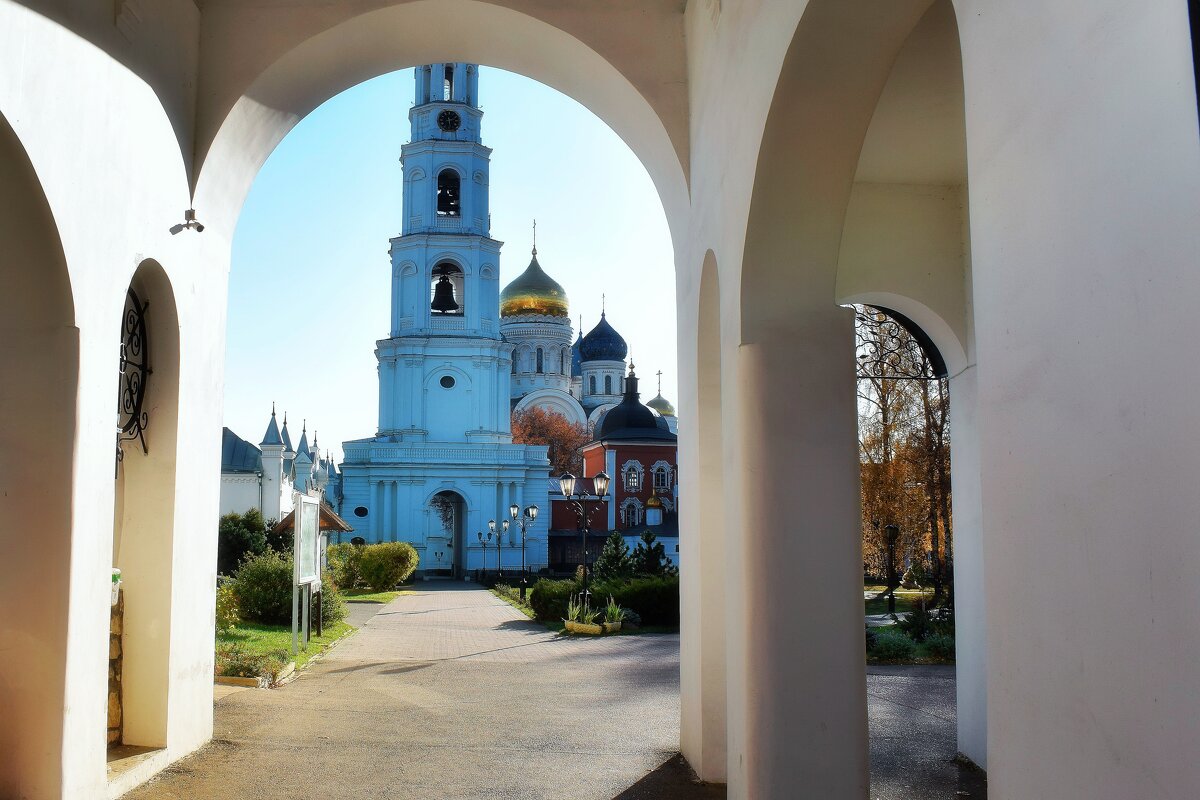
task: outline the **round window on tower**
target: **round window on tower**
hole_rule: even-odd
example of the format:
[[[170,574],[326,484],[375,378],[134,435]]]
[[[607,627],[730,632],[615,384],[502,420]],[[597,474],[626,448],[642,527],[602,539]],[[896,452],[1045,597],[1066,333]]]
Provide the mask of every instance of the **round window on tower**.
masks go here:
[[[444,375],[440,380],[440,384],[443,388],[448,389],[455,387],[455,379],[449,375]]]
[[[366,517],[369,513],[367,508],[364,506],[359,506],[354,509],[354,514],[358,517]]]

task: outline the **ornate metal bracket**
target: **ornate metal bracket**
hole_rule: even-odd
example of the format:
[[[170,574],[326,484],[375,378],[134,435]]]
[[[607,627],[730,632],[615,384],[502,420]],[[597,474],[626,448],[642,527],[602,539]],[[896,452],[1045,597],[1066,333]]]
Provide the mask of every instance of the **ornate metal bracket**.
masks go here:
[[[931,381],[945,378],[948,373],[944,360],[934,343],[922,329],[905,316],[886,308],[870,306],[855,306],[855,325],[857,368],[859,378],[878,378]]]
[[[144,453],[148,453],[145,431],[148,425],[148,414],[144,407],[148,378],[152,371],[149,366],[146,315],[149,305],[148,301],[143,303],[133,290],[129,288],[123,314],[119,367],[118,418],[116,438],[116,473],[125,455],[122,441],[140,441]]]

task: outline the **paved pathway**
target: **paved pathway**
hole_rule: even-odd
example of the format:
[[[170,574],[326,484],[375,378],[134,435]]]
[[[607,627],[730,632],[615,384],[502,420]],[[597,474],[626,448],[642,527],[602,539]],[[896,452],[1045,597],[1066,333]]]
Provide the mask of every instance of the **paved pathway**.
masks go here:
[[[668,760],[678,748],[678,635],[588,638],[560,637],[531,622],[490,593],[460,584],[429,582],[416,593],[393,601],[292,683],[274,691],[246,691],[226,697],[217,705],[215,742],[128,797],[136,800],[323,797],[354,798],[547,798],[613,800]]]
[[[674,755],[679,743],[678,635],[589,638],[560,637],[529,621],[493,595],[469,585],[431,582],[381,608],[363,627],[285,687],[271,691],[244,691],[222,698],[217,707],[214,742],[127,797],[131,800],[207,800],[312,797],[363,798],[631,800],[714,800],[725,797],[723,788],[692,785]],[[954,668],[873,668],[868,677],[871,721],[872,800],[985,797],[979,778],[954,766]]]

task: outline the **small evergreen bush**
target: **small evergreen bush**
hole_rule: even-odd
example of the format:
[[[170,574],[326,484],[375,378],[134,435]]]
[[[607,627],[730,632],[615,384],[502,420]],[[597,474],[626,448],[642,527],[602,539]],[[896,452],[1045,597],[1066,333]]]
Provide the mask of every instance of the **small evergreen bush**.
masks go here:
[[[916,646],[912,639],[902,633],[892,632],[884,632],[876,634],[872,655],[879,660],[895,662],[911,661],[916,655]]]
[[[934,634],[927,638],[925,644],[928,654],[937,659],[945,661],[952,661],[955,657],[955,640],[953,636],[948,636],[944,634]]]
[[[638,575],[657,576],[669,576],[678,573],[666,554],[664,545],[656,541],[656,535],[649,530],[642,532],[641,539],[631,557],[633,572]]]
[[[391,591],[400,583],[410,577],[417,567],[419,559],[416,550],[407,542],[388,542],[363,546],[359,562],[359,570],[363,581],[377,592]]]
[[[619,531],[614,530],[610,533],[600,554],[592,566],[592,576],[594,580],[601,581],[627,578],[632,576],[633,568],[630,552],[630,548]]]
[[[261,514],[257,508],[252,508],[244,514],[231,513],[221,517],[218,526],[218,545],[217,566],[218,574],[231,575],[246,556],[262,554],[267,548],[266,526]]]
[[[536,619],[543,621],[557,621],[566,617],[568,603],[571,597],[579,591],[579,584],[573,580],[554,580],[543,578],[537,581],[527,595],[529,604],[534,612]]]
[[[877,639],[877,635],[871,627],[867,626],[865,629],[865,640],[867,652],[870,652],[873,648]]]
[[[242,618],[269,624],[291,624],[292,606],[293,565],[290,557],[272,550],[268,550],[263,553],[246,558],[237,569],[230,584],[236,597]]]
[[[334,582],[341,589],[353,589],[361,582],[360,561],[364,546],[356,545],[349,543],[340,543],[328,546],[326,552],[327,563]]]

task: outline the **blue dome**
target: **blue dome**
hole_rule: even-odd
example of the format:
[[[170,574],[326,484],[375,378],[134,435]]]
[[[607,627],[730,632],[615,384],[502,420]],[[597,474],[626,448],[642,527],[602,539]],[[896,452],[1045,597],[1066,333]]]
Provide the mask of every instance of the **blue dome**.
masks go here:
[[[629,350],[625,341],[607,321],[602,311],[601,320],[593,330],[586,335],[580,344],[581,362],[600,361],[624,361]]]

